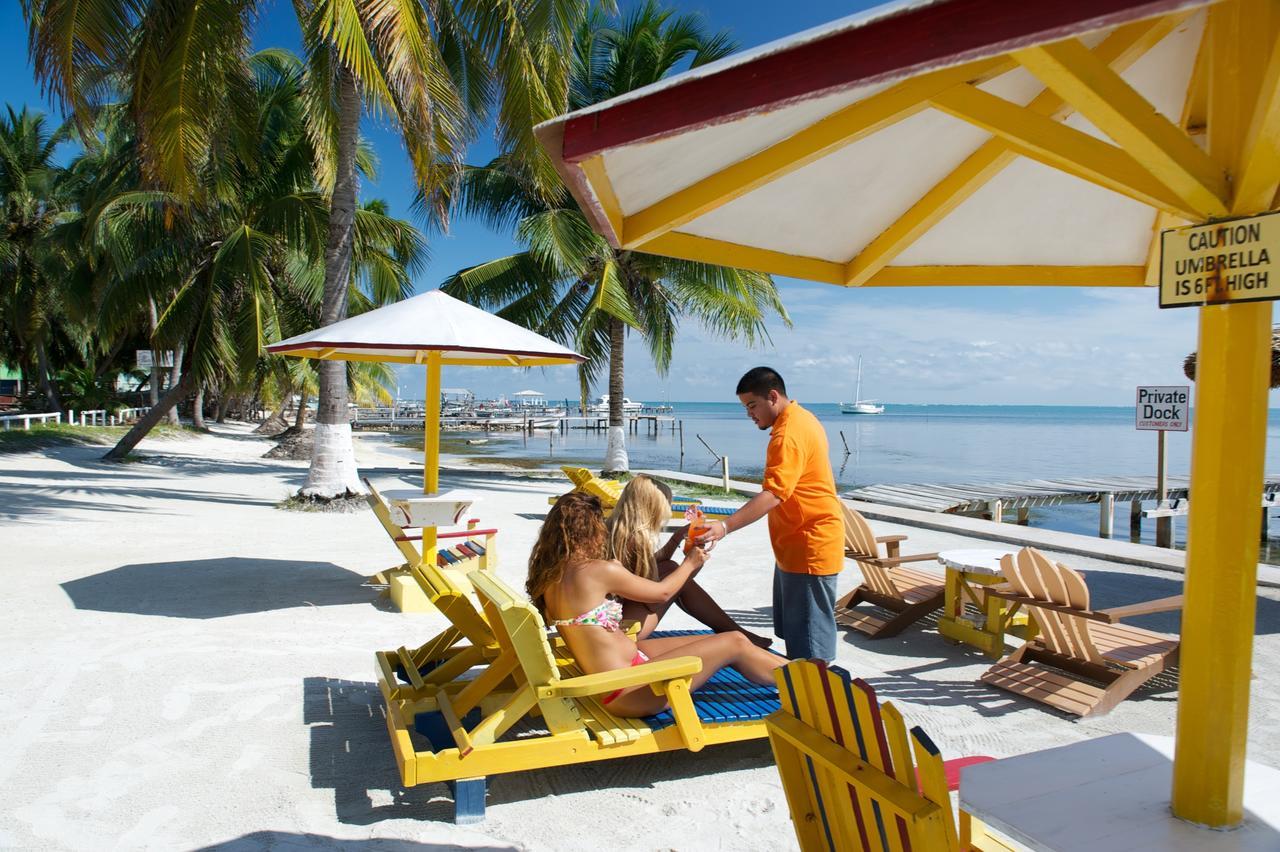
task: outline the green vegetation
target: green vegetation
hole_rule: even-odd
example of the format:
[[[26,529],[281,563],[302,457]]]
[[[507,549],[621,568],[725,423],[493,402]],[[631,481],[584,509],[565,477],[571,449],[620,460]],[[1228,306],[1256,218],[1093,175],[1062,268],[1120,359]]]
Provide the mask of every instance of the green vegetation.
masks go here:
[[[432,198],[431,209],[456,207],[498,229],[510,230],[525,251],[457,271],[444,285],[445,291],[571,346],[588,358],[579,371],[583,402],[607,366],[611,426],[622,426],[624,343],[628,328],[640,334],[659,373],[664,375],[671,362],[676,333],[682,318],[695,321],[711,332],[752,345],[768,338],[764,320],[773,314],[790,323],[772,279],[766,274],[612,248],[593,228],[563,183],[548,192],[518,151],[506,151],[486,165],[465,168]],[[726,33],[709,34],[694,15],[676,15],[649,1],[618,22],[598,10],[574,33],[569,108],[581,109],[654,82],[686,63],[694,67],[719,59],[736,49]],[[625,472],[627,459],[613,431],[605,466]]]
[[[277,48],[250,52],[266,0],[141,0],[23,1],[35,79],[70,117],[62,128],[25,109],[0,116],[0,362],[19,368],[35,390],[27,404],[48,409],[112,407],[121,375],[150,392],[151,410],[106,456],[120,460],[162,419],[177,423],[177,406],[190,403],[195,426],[234,409],[284,411],[299,396],[294,425],[302,425],[307,400],[316,399],[318,425],[345,424],[348,398],[389,401],[390,372],[383,365],[284,359],[265,354],[267,344],[407,296],[428,252],[423,235],[376,200],[360,198],[360,179],[375,175],[375,158],[360,134],[362,116],[373,116],[400,137],[415,179],[417,215],[442,231],[454,216],[477,216],[516,237],[524,251],[456,273],[449,282],[451,292],[576,347],[589,358],[581,373],[583,396],[608,365],[612,423],[621,422],[624,334],[638,331],[660,371],[668,369],[680,317],[690,317],[712,331],[750,344],[766,338],[765,316],[787,317],[769,276],[615,250],[592,231],[531,132],[535,124],[724,56],[735,48],[728,37],[647,1],[619,19],[615,0],[449,0],[392,4],[381,0],[314,0],[294,4],[303,49],[301,57]],[[316,458],[302,492],[325,500],[343,495],[339,445]],[[492,129],[502,154],[486,166],[463,165],[467,144]],[[131,373],[137,350],[173,354],[173,366]],[[82,147],[67,166],[53,153],[67,139]]]
[[[73,426],[65,424],[32,425],[30,429],[12,428],[8,430],[0,430],[0,453],[26,452],[47,447],[72,445],[107,446],[116,444],[129,429],[124,426]],[[150,437],[163,439],[180,437],[198,431],[185,426],[175,426],[171,424],[158,424],[152,431]],[[123,460],[139,460],[136,455]]]

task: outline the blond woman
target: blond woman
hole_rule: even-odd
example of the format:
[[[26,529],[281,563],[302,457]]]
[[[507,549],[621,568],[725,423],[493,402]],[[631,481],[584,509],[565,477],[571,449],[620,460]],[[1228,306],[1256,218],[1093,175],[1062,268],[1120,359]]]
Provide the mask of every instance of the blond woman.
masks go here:
[[[659,548],[655,549],[659,536],[671,514],[672,493],[667,485],[640,474],[628,483],[606,524],[608,529],[608,557],[617,561],[639,578],[658,582],[677,569],[675,555],[687,533],[688,526],[682,526]],[[673,603],[717,633],[736,631],[742,633],[759,647],[769,647],[771,640],[746,630],[724,611],[704,589],[691,579],[682,586],[675,599],[657,603],[623,600],[624,618],[642,624],[637,638],[648,638]]]

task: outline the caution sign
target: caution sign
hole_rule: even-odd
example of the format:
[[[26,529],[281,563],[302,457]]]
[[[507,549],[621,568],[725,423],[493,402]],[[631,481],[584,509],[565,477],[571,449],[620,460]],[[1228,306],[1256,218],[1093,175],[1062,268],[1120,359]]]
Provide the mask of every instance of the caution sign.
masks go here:
[[[1280,213],[1269,213],[1252,217],[1162,231],[1161,238],[1160,306],[1164,308],[1280,299]]]

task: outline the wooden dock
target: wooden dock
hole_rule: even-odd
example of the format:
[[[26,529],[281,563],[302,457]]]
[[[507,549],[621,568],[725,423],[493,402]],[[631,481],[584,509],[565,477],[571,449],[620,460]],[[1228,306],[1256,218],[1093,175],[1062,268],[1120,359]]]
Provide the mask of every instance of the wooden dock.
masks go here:
[[[1100,508],[1099,535],[1110,536],[1115,502],[1130,502],[1131,526],[1139,526],[1144,513],[1142,502],[1159,500],[1155,477],[1124,476],[994,482],[922,483],[912,484],[875,484],[848,490],[842,495],[848,499],[923,511],[957,514],[981,514],[999,522],[1005,510],[1017,510],[1019,523],[1025,523],[1029,508],[1070,504],[1097,503]],[[1188,476],[1168,476],[1165,504],[1147,512],[1146,516],[1184,514],[1191,484]],[[1280,500],[1280,475],[1266,475],[1260,505],[1264,512]]]

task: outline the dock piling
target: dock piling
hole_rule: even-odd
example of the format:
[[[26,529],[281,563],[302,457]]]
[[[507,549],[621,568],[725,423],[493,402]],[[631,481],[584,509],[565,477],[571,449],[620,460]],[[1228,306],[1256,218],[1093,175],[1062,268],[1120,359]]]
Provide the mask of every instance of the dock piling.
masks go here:
[[[1099,536],[1105,538],[1109,538],[1112,536],[1114,515],[1114,494],[1109,492],[1104,492],[1099,495],[1100,512],[1099,527]]]

